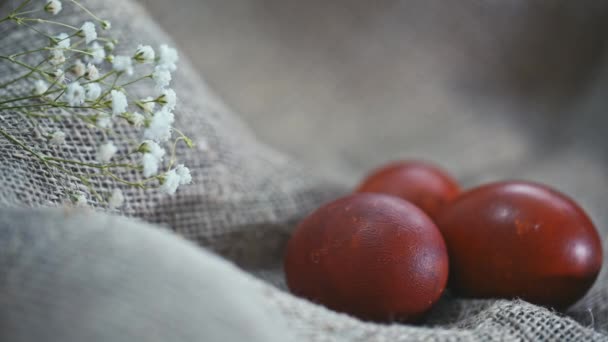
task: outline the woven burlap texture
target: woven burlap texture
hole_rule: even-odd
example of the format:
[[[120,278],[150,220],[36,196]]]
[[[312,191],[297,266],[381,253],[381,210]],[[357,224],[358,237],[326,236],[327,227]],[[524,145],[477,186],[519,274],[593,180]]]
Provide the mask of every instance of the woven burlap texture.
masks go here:
[[[347,190],[309,175],[303,167],[257,141],[255,137],[225,105],[214,96],[183,56],[173,83],[179,97],[175,124],[195,141],[197,148],[191,150],[180,145],[176,155],[192,170],[193,185],[182,187],[174,197],[154,192],[122,187],[128,202],[119,213],[163,225],[234,262],[241,267],[243,278],[250,272],[267,284],[245,283],[239,291],[264,296],[263,309],[279,312],[287,326],[277,327],[277,333],[287,328],[301,341],[403,341],[434,340],[440,341],[479,340],[608,340],[608,281],[605,270],[587,296],[567,313],[558,313],[520,301],[492,300],[465,300],[447,296],[433,310],[423,326],[398,324],[384,325],[364,322],[294,297],[286,291],[280,267],[283,246],[294,223],[322,203],[340,195]],[[36,207],[64,205],[68,191],[78,187],[77,182],[64,175],[48,171],[35,159],[6,140],[0,138],[0,202],[4,206]],[[532,164],[528,162],[522,176],[539,174],[556,168],[564,161],[586,165],[584,178],[552,172],[553,181],[568,184],[568,192],[582,199],[605,237],[607,214],[601,208],[608,198],[604,191],[608,186],[604,173],[597,170],[593,155],[574,150],[554,158],[550,156]],[[49,131],[60,129],[68,135],[66,145],[60,149],[48,146],[36,137],[33,122],[13,111],[0,111],[0,125],[20,140],[34,142],[41,152],[87,161],[93,160],[100,135],[81,125],[47,121],[38,130]],[[162,43],[171,44],[171,40],[137,3],[123,0],[109,0],[103,2],[85,1],[99,16],[111,20],[122,46],[133,49],[142,42],[156,46]],[[28,30],[6,25],[0,27],[0,53],[4,55],[27,50],[45,42]],[[136,136],[128,125],[116,126],[119,138],[113,139],[122,148]],[[3,61],[0,65],[0,82],[6,82],[23,71]],[[15,83],[9,90],[0,90],[0,96],[21,95],[30,91],[30,83]],[[61,15],[62,20],[78,24],[85,20],[85,14],[65,10]],[[471,133],[469,146],[446,146],[460,153],[489,134],[480,130],[478,137]],[[119,185],[109,181],[99,181],[93,185],[98,192],[106,193]],[[146,96],[150,85],[134,90],[138,95]],[[4,14],[13,2],[8,1],[0,11]]]

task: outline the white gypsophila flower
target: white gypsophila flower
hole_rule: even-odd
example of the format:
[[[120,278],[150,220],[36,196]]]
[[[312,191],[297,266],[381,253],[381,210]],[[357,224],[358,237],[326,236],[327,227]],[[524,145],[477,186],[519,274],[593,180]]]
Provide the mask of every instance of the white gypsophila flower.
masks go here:
[[[60,131],[55,131],[49,138],[49,144],[54,146],[58,146],[63,144],[65,141],[66,135],[64,132]]]
[[[98,36],[97,35],[96,29],[94,23],[87,21],[82,26],[80,30],[81,30],[81,35],[84,36],[86,44],[88,44],[96,40]]]
[[[104,144],[103,144],[98,147],[97,160],[101,163],[106,163],[110,161],[114,156],[116,153],[118,149],[117,148],[112,141],[110,141]]]
[[[48,61],[53,65],[58,65],[63,63],[66,61],[63,50],[59,50],[53,49],[55,50],[51,50],[50,55],[51,53],[51,59]]]
[[[106,50],[110,52],[114,50],[115,48],[115,44],[112,42],[107,42],[104,47],[105,49]]]
[[[68,34],[66,33],[61,33],[55,37],[56,40],[56,44],[57,48],[64,49],[66,49],[70,47],[71,45],[70,39]]]
[[[90,83],[85,85],[86,99],[87,100],[92,101],[97,100],[100,96],[102,91],[101,86],[97,83]]]
[[[100,128],[104,128],[102,129],[108,128],[111,126],[112,122],[112,118],[104,115],[105,116],[99,116],[96,121],[96,125]]]
[[[34,84],[34,91],[35,95],[40,95],[45,94],[49,87],[48,85],[45,81],[41,80],[37,80]]]
[[[88,63],[86,67],[85,78],[88,80],[97,80],[99,77],[99,72],[97,68],[94,64]]]
[[[151,97],[146,97],[140,101],[141,103],[140,107],[146,112],[148,113],[152,113],[154,111],[156,104],[154,101],[155,100]]]
[[[58,0],[51,0],[47,2],[44,8],[45,11],[53,15],[57,15],[62,9],[62,3]]]
[[[180,184],[180,178],[177,174],[175,169],[168,171],[164,176],[162,186],[161,184],[160,190],[165,193],[171,195],[175,193]]]
[[[114,115],[118,115],[123,113],[127,110],[128,106],[128,102],[126,97],[124,93],[120,92],[121,91],[112,90],[111,92],[112,106],[112,110]]]
[[[163,105],[165,109],[172,111],[174,110],[177,102],[177,97],[175,91],[172,89],[165,89],[162,93],[157,99],[157,102]]]
[[[159,53],[160,57],[159,59],[158,66],[171,71],[175,71],[177,68],[176,64],[179,58],[177,50],[173,48],[168,47],[168,46],[164,44],[160,46]]]
[[[165,154],[165,150],[161,146],[155,142],[150,140],[146,140],[141,144],[140,150],[144,152],[142,157],[143,175],[145,177],[149,177],[157,174],[160,164],[163,159]]]
[[[129,75],[132,75],[133,73],[132,61],[130,57],[126,56],[115,56],[112,61],[113,69],[120,72],[125,72]]]
[[[72,200],[74,204],[75,205],[79,207],[83,207],[87,206],[87,203],[88,201],[84,193],[80,192],[78,192],[72,196]]]
[[[92,60],[90,61],[94,64],[98,64],[102,63],[106,56],[106,53],[103,47],[96,42],[94,42],[91,46],[89,50],[89,51],[92,55]]]
[[[171,73],[169,70],[161,68],[157,66],[155,69],[154,74],[153,72],[152,77],[156,84],[157,90],[161,90],[167,87],[170,83],[172,79]]]
[[[56,69],[55,71],[51,73],[51,75],[56,83],[58,84],[62,84],[65,80],[65,74],[63,70],[61,69]]]
[[[191,184],[192,180],[191,174],[189,168],[185,167],[183,164],[179,164],[176,168],[176,172],[179,177],[179,184],[182,185]]]
[[[79,106],[84,103],[86,94],[84,88],[77,82],[73,82],[68,85],[66,91],[64,95],[66,102],[71,106]]]
[[[155,57],[155,52],[151,46],[147,45],[139,45],[133,57],[133,59],[140,63],[150,63],[154,61]]]
[[[165,151],[159,144],[155,142],[150,140],[146,140],[145,142],[144,140],[145,147],[147,152],[145,153],[149,153],[152,155],[160,161],[162,161],[163,157],[164,157],[166,152]]]
[[[143,176],[147,178],[157,174],[160,164],[159,160],[150,154],[148,153],[147,153],[142,156]]]
[[[141,127],[145,121],[145,116],[137,112],[136,112],[131,115],[131,122],[134,127]]]
[[[101,23],[101,25],[102,29],[107,30],[111,29],[112,26],[110,21],[106,20],[103,20]]]
[[[109,208],[113,209],[121,207],[124,203],[125,199],[123,194],[121,190],[119,189],[114,189],[111,194],[108,200],[108,204]]]
[[[82,61],[78,59],[74,64],[70,70],[76,77],[80,77],[84,75],[85,73],[86,68]]]
[[[162,110],[156,112],[153,116],[149,126],[144,130],[144,138],[163,142],[169,140],[171,136],[172,127],[171,126],[174,121],[174,116],[172,112],[165,108],[160,109]]]

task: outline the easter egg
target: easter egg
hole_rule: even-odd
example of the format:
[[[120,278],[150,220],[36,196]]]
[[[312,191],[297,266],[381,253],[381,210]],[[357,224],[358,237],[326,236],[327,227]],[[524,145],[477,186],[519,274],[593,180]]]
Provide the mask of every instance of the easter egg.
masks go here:
[[[520,298],[536,304],[557,308],[564,308],[574,303],[584,295],[596,279],[602,265],[602,251],[600,238],[591,220],[579,205],[565,195],[543,185],[527,182],[514,181],[489,184],[468,191],[444,209],[436,221],[446,241],[450,259],[450,287],[462,295],[476,297]]]
[[[432,218],[436,216],[444,206],[456,198],[460,194],[460,189],[455,179],[446,172],[438,167],[429,163],[420,161],[402,161],[388,164],[372,172],[358,187],[357,192],[361,192],[382,193],[397,196],[411,202],[423,210]]]
[[[422,211],[412,204],[399,198],[387,195],[366,193],[350,195],[322,206],[302,221],[294,232],[287,245],[284,267],[288,287],[293,293],[334,310],[350,314],[365,320],[386,321],[396,320],[409,321],[419,318],[433,306],[443,293],[448,277],[448,261],[447,252],[442,236],[433,221]]]

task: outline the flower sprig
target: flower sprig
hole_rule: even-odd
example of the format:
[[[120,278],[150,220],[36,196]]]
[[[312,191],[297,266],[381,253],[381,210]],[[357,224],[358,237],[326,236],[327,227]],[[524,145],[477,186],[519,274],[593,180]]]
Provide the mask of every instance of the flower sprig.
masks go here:
[[[49,0],[40,4],[31,0],[25,0],[0,21],[0,25],[16,24],[46,38],[48,43],[33,49],[5,56],[0,54],[0,58],[22,69],[22,74],[0,85],[0,89],[10,87],[19,82],[28,82],[32,93],[9,97],[0,97],[0,110],[18,113],[38,122],[46,120],[83,122],[102,137],[96,149],[95,162],[69,159],[43,153],[27,142],[19,140],[0,126],[0,135],[34,157],[47,167],[77,179],[88,189],[88,194],[112,209],[123,205],[125,198],[120,188],[113,189],[104,195],[98,193],[92,185],[95,177],[105,177],[123,185],[145,189],[157,188],[168,194],[174,194],[179,186],[191,183],[192,179],[189,168],[176,163],[176,145],[181,142],[193,148],[192,140],[174,127],[177,94],[170,86],[179,58],[177,50],[162,44],[157,50],[148,45],[139,45],[129,54],[115,54],[119,41],[107,37],[112,23],[97,16],[76,0],[68,0],[70,4],[87,13],[90,19],[78,27],[51,18],[63,11],[64,5],[61,0]],[[122,152],[112,138],[119,138],[112,129],[118,125],[129,125],[141,135],[141,141]],[[67,133],[57,130],[36,135],[58,152],[69,143]],[[140,98],[129,91],[130,86],[151,80],[151,96]],[[70,190],[65,194],[78,206],[88,201],[84,193]],[[83,166],[96,171],[88,173],[78,172],[72,166]],[[163,169],[167,152],[163,145],[170,147],[169,166]],[[127,180],[119,176],[125,172],[138,175]],[[51,32],[50,27],[63,31],[57,34]],[[45,12],[46,18],[38,17]]]

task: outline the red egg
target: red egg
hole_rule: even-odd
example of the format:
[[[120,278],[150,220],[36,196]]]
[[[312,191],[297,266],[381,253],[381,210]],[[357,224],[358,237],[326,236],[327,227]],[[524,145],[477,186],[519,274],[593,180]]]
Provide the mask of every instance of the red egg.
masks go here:
[[[450,257],[450,287],[465,296],[486,297],[521,298],[533,303],[558,308],[565,308],[581,298],[593,284],[600,270],[602,261],[601,241],[593,223],[581,208],[570,198],[545,186],[527,182],[502,182],[482,186],[465,193],[445,209],[437,219],[437,223],[446,241]]]
[[[383,193],[393,195],[404,199],[416,205],[428,214],[431,218],[435,218],[436,216],[444,206],[454,200],[460,194],[460,189],[456,181],[449,174],[438,167],[426,162],[416,161],[403,161],[391,163],[378,169],[371,173],[362,183],[357,190],[357,192],[364,192]]]
[[[448,278],[448,263],[447,252],[442,236],[431,219],[417,207],[399,198],[380,194],[354,194],[324,205],[301,222],[288,242],[284,266],[288,286],[293,293],[338,311],[348,313],[363,319],[374,320],[415,320],[430,309],[443,293]]]

